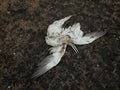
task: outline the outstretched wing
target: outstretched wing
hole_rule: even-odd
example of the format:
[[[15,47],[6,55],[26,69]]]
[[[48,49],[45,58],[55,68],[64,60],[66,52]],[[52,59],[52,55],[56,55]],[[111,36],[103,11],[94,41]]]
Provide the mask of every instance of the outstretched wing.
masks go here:
[[[60,46],[53,47],[50,49],[50,53],[52,53],[52,54],[48,56],[39,64],[37,69],[35,73],[34,73],[32,77],[38,77],[43,74],[45,73],[52,68],[57,65],[60,61],[65,52],[66,48],[66,47],[65,43],[64,45],[60,45]]]
[[[62,19],[54,21],[51,25],[50,24],[47,30],[47,36],[58,36],[60,33],[61,35],[61,33],[63,29],[62,28],[62,24],[63,26],[64,22],[68,20],[71,16],[67,16],[69,17],[66,17]]]
[[[74,44],[76,44],[80,45],[92,43],[92,42],[106,34],[106,31],[95,31],[97,32],[92,32],[85,35],[81,38],[79,40],[79,38],[74,41]]]

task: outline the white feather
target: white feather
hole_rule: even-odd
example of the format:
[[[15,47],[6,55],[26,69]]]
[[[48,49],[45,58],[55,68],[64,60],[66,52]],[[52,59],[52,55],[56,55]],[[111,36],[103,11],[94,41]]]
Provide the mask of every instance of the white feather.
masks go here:
[[[92,43],[92,42],[106,34],[106,31],[94,31],[96,32],[92,32],[85,35],[81,38],[79,40],[79,38],[74,41],[74,44],[81,45]]]
[[[62,26],[64,23],[64,22],[68,20],[71,16],[67,16],[69,17],[66,17],[60,20],[57,20],[50,25],[49,26],[47,32],[47,36],[59,36],[62,32],[63,31]]]
[[[50,69],[57,65],[60,61],[65,52],[66,48],[66,47],[65,43],[64,45],[56,46],[58,47],[53,47],[51,48],[51,52],[52,54],[48,56],[39,64],[38,63],[38,67],[36,71],[33,75],[32,77],[37,77],[45,73]]]
[[[69,28],[68,30],[70,31],[66,35],[69,35],[71,38],[73,42],[73,44],[77,40],[81,39],[83,35],[83,31],[80,30],[80,23],[74,24],[72,27]],[[67,30],[67,29],[66,30]]]
[[[73,49],[76,53],[80,53],[79,52],[77,48],[73,43],[69,43],[69,44]]]

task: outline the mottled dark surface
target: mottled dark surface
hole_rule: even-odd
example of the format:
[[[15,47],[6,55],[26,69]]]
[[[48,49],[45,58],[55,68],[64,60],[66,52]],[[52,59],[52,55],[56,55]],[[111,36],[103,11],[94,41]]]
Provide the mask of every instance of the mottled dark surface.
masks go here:
[[[0,0],[0,90],[120,90],[120,0]],[[86,33],[87,32],[101,30],[107,30],[108,32],[106,35],[91,44],[82,46],[77,46],[80,52],[81,53],[77,54],[73,51],[71,47],[68,47],[66,52],[60,63],[54,68],[49,71],[40,77],[35,79],[31,79],[31,75],[32,75],[36,67],[36,65],[48,55],[48,50],[49,46],[45,43],[44,37],[46,36],[47,27],[54,21],[65,17],[70,15],[74,15],[74,17],[66,23],[69,25],[73,24],[75,22],[80,22],[82,30]]]

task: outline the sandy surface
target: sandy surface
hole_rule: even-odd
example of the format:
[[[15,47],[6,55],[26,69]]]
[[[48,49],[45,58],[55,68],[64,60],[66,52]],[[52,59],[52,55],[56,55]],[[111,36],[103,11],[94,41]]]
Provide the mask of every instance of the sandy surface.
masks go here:
[[[120,0],[0,0],[0,90],[120,90],[120,32]],[[107,30],[108,32],[106,35],[91,44],[82,46],[77,46],[80,52],[81,53],[77,54],[73,51],[71,47],[68,47],[66,52],[60,63],[54,68],[49,71],[40,77],[35,79],[31,79],[31,76],[35,70],[37,64],[45,58],[48,54],[48,48],[51,48],[45,42],[44,38],[46,35],[47,28],[54,20],[56,20],[71,15],[75,16],[64,25],[69,26],[76,22],[81,22],[81,28],[85,33],[93,31],[102,30]]]

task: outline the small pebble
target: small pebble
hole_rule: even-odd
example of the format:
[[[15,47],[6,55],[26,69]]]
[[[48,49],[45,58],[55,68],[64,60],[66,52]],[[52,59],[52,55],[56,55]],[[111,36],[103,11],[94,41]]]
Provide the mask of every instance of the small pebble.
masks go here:
[[[8,89],[12,88],[10,87],[12,86],[8,86]]]
[[[97,64],[97,68],[98,67],[101,65]]]
[[[16,53],[13,53],[13,55],[16,55]]]

